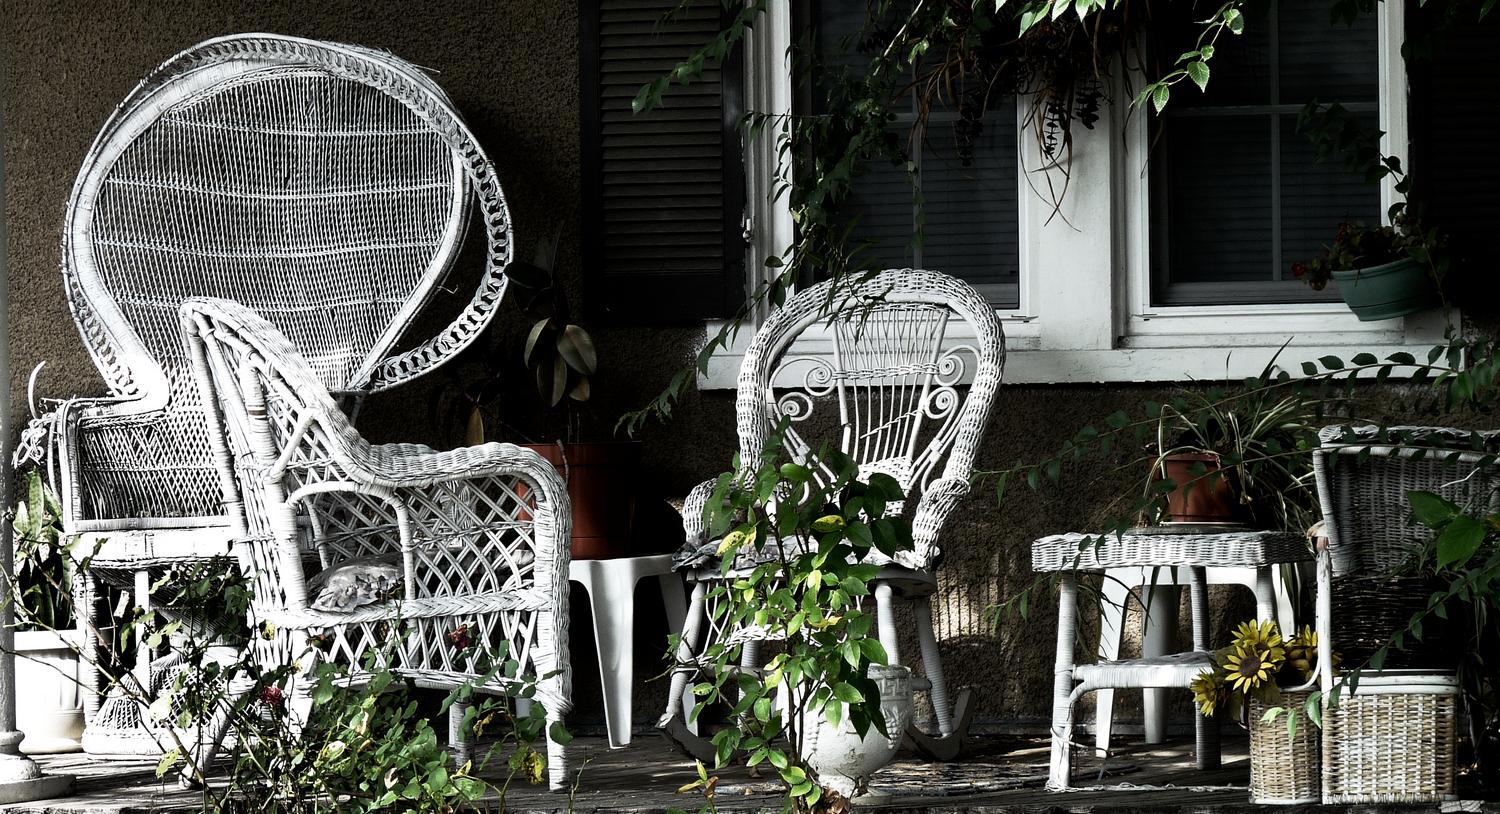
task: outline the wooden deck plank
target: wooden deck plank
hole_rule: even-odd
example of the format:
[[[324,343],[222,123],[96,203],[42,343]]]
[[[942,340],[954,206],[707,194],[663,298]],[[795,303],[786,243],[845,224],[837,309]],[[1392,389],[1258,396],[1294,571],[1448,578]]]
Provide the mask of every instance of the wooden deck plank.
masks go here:
[[[889,796],[860,806],[876,814],[1043,814],[1049,812],[1106,812],[1129,814],[1268,811],[1248,803],[1248,773],[1244,739],[1226,739],[1224,768],[1202,773],[1193,768],[1189,743],[1179,741],[1160,746],[1137,745],[1102,763],[1106,774],[1099,779],[1100,760],[1080,756],[1074,782],[1084,787],[1063,794],[1044,791],[1047,759],[1046,743],[1040,739],[982,738],[964,761],[941,765],[904,756],[877,777],[871,791]],[[521,786],[509,790],[505,810],[530,814],[662,814],[671,809],[697,811],[703,800],[675,790],[696,777],[694,766],[657,737],[644,734],[626,749],[612,750],[598,737],[575,740],[574,765],[581,768],[575,795],[551,793],[544,788]],[[72,798],[13,806],[6,811],[82,814],[120,814],[194,812],[203,810],[203,793],[178,789],[174,780],[156,780],[153,764],[93,762],[77,754],[39,758],[46,772],[78,775],[78,793]],[[723,812],[780,811],[779,788],[771,775],[756,777],[741,766],[722,770],[716,803]],[[1279,809],[1295,812],[1478,811],[1500,814],[1500,803],[1473,803],[1418,806],[1299,806]],[[492,798],[476,810],[498,811],[497,800]]]

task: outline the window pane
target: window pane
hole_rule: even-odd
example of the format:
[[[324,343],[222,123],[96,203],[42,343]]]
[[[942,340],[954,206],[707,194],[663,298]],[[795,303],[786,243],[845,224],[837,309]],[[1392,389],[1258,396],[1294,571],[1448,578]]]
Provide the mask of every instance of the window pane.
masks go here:
[[[925,223],[921,265],[956,275],[975,285],[1015,286],[1018,279],[1018,191],[1015,105],[1013,99],[1001,109],[989,112],[982,120],[980,131],[969,144],[956,136],[954,124],[930,124],[929,141],[921,162],[921,187],[925,202]],[[1014,296],[1002,304],[1015,306]],[[959,156],[969,156],[967,164]]]
[[[1242,118],[1181,118],[1169,121],[1160,149],[1170,155],[1168,190],[1171,282],[1177,283],[1269,280],[1272,263],[1271,135],[1266,120],[1262,117]]]
[[[1353,25],[1330,24],[1328,0],[1281,0],[1278,8],[1280,100],[1299,105],[1315,98],[1325,101],[1337,100],[1344,104],[1376,101],[1378,92],[1377,22],[1373,13],[1359,15]]]
[[[880,161],[856,180],[851,198],[844,203],[840,215],[845,222],[858,218],[851,237],[855,243],[869,243],[868,256],[877,264],[888,267],[915,266],[943,271],[969,281],[996,306],[1018,306],[1019,229],[1016,112],[1013,98],[986,111],[977,123],[958,123],[954,111],[935,108],[927,124],[915,179],[903,167]],[[868,0],[819,0],[812,5],[819,69],[833,71],[843,66],[860,73],[868,65],[873,49],[895,32],[888,29],[899,17],[867,26]],[[905,144],[910,137],[914,111],[907,110],[892,125],[894,136]],[[918,208],[913,195],[913,179],[921,192],[922,244],[917,246]],[[812,109],[824,111],[823,98],[814,98]]]
[[[1220,38],[1208,93],[1200,95],[1184,85],[1159,121],[1161,132],[1152,157],[1155,209],[1153,220],[1154,299],[1158,304],[1297,301],[1329,297],[1296,284],[1290,273],[1291,263],[1315,256],[1343,220],[1379,221],[1379,188],[1346,171],[1340,157],[1318,165],[1309,141],[1294,129],[1298,112],[1310,100],[1336,101],[1358,114],[1373,128],[1377,117],[1379,92],[1375,17],[1364,14],[1353,27],[1330,24],[1326,0],[1274,0],[1248,12],[1245,36]]]
[[[1313,148],[1306,138],[1295,135],[1295,120],[1290,116],[1282,118],[1282,234],[1281,279],[1291,279],[1291,263],[1316,257],[1327,243],[1331,243],[1339,223],[1347,221],[1373,225],[1382,221],[1377,187],[1366,182],[1362,176],[1347,171],[1343,163],[1332,159],[1321,164],[1316,162]],[[1377,124],[1372,113],[1361,122],[1363,126],[1373,129]]]

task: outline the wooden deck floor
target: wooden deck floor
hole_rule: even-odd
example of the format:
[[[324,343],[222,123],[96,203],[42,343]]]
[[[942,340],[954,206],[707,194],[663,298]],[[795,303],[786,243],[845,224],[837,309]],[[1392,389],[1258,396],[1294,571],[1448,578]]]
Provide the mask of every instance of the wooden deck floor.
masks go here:
[[[1244,740],[1226,741],[1223,769],[1200,773],[1192,767],[1189,743],[1175,742],[1160,746],[1138,745],[1103,763],[1090,759],[1080,761],[1074,782],[1085,788],[1061,794],[1044,791],[1047,753],[1041,739],[978,738],[973,753],[957,764],[930,763],[904,756],[881,773],[872,784],[872,791],[886,797],[860,806],[884,814],[1010,814],[1046,812],[1186,813],[1268,809],[1250,805],[1245,787],[1248,776]],[[654,735],[642,735],[626,749],[610,750],[601,739],[579,739],[575,744],[576,767],[581,765],[575,797],[527,786],[510,788],[504,810],[534,814],[580,812],[658,814],[673,809],[697,811],[703,800],[675,790],[695,777],[693,766]],[[69,798],[10,807],[9,811],[133,814],[137,812],[185,812],[202,810],[202,795],[156,780],[150,765],[93,762],[75,754],[40,759],[47,772],[74,774],[78,777],[77,793]],[[743,767],[723,771],[716,804],[720,811],[780,811],[777,785],[770,777],[752,777]],[[1500,813],[1500,803],[1463,802],[1424,806],[1300,807],[1322,811],[1479,811]],[[500,812],[497,799],[476,810]]]

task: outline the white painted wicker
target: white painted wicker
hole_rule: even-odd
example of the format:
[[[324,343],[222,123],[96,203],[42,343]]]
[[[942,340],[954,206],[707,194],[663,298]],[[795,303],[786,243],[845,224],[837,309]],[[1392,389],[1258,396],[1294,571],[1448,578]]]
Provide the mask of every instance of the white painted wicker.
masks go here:
[[[1313,558],[1304,536],[1285,532],[1253,531],[1222,533],[1189,533],[1059,534],[1037,539],[1032,546],[1033,571],[1058,573],[1059,595],[1055,658],[1049,790],[1070,789],[1073,764],[1075,702],[1085,693],[1110,688],[1187,688],[1196,675],[1211,666],[1206,569],[1210,567],[1251,567],[1256,569],[1257,617],[1275,619],[1271,568]],[[1193,649],[1182,654],[1076,666],[1074,654],[1078,628],[1078,572],[1102,572],[1114,568],[1156,566],[1189,570]],[[1199,769],[1217,768],[1220,760],[1217,725],[1202,715],[1195,715],[1195,750]]]
[[[855,282],[824,282],[798,293],[770,315],[751,341],[738,378],[737,417],[740,460],[756,461],[771,430],[782,417],[792,422],[785,443],[791,455],[802,458],[817,450],[823,440],[855,458],[864,473],[882,472],[897,478],[911,500],[915,551],[899,553],[894,562],[873,555],[885,567],[875,586],[880,638],[893,663],[902,663],[893,605],[898,594],[913,600],[919,644],[940,732],[936,740],[914,731],[924,749],[951,757],[958,750],[967,709],[966,694],[953,704],[941,669],[929,598],[937,586],[933,572],[941,559],[940,534],[955,505],[968,493],[972,463],[1003,373],[1004,337],[992,307],[963,282],[933,270],[887,270]],[[682,702],[702,651],[723,634],[707,608],[709,586],[721,577],[716,563],[703,563],[697,555],[707,543],[704,508],[713,483],[695,488],[683,507],[687,576],[694,588],[663,725],[680,740],[690,740],[682,721]],[[702,743],[687,742],[689,750],[705,751]],[[735,634],[754,638],[754,630]],[[821,439],[810,434],[824,429]]]
[[[137,569],[229,553],[229,526],[179,331],[177,306],[191,295],[230,297],[268,316],[294,343],[329,390],[352,397],[394,386],[443,364],[483,330],[502,296],[513,243],[508,209],[490,162],[444,93],[424,72],[389,54],[359,47],[267,34],[245,34],[209,40],[177,54],[148,75],[114,111],[86,156],[69,201],[64,234],[63,284],[78,328],[110,391],[106,398],[67,400],[32,426],[18,455],[45,464],[63,505],[65,531],[100,545],[78,586],[78,604],[90,624],[100,576],[128,588]],[[472,219],[486,238],[481,282],[468,305],[448,326],[426,341],[396,344],[456,259]],[[89,692],[89,750],[128,755],[155,748],[134,729],[95,721],[96,696]]]
[[[549,721],[561,721],[571,704],[567,630],[570,509],[566,489],[555,469],[533,451],[495,443],[437,453],[414,445],[370,445],[354,430],[308,364],[276,328],[245,307],[230,301],[194,298],[182,306],[183,329],[207,412],[209,434],[220,479],[236,528],[238,561],[252,579],[254,617],[274,626],[274,637],[252,636],[252,651],[265,666],[285,665],[296,659],[305,674],[320,657],[358,669],[366,653],[393,648],[391,667],[423,684],[448,688],[473,681],[484,692],[515,692],[516,684],[499,675],[483,678],[482,655],[506,650],[520,665],[519,677],[538,680],[536,699],[545,706]],[[323,567],[360,556],[399,556],[404,582],[401,598],[338,613],[311,608],[303,555],[314,544]],[[564,788],[568,769],[562,745],[548,740],[551,787]],[[291,707],[305,714],[311,703],[307,682],[294,683]],[[454,643],[451,633],[464,627],[472,646]],[[321,649],[307,649],[312,636],[322,636]]]
[[[1365,671],[1354,693],[1345,692],[1336,705],[1328,702],[1339,679],[1333,672],[1332,655],[1351,631],[1334,626],[1335,583],[1367,582],[1387,593],[1385,604],[1396,607],[1423,607],[1428,585],[1388,578],[1431,542],[1435,533],[1412,518],[1408,492],[1430,490],[1471,511],[1500,512],[1500,494],[1495,461],[1500,434],[1434,427],[1361,427],[1352,428],[1351,438],[1342,427],[1324,427],[1313,463],[1324,519],[1322,532],[1327,544],[1318,561],[1317,617],[1320,683],[1323,690],[1322,799],[1324,803],[1412,803],[1451,800],[1455,795],[1457,684],[1452,674],[1431,670]],[[1355,618],[1376,617],[1382,609],[1360,607],[1340,609]],[[1420,651],[1423,658],[1438,656],[1441,646]],[[1404,628],[1406,613],[1397,613],[1395,628]],[[1382,624],[1375,626],[1376,639],[1385,640]],[[1412,596],[1391,596],[1391,591],[1418,592]],[[1369,639],[1368,629],[1355,638]]]

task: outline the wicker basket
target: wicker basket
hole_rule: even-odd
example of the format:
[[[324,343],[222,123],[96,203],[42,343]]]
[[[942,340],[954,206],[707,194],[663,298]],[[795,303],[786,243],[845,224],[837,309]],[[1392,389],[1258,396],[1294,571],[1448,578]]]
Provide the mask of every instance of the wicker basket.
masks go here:
[[[1328,533],[1334,576],[1383,575],[1401,566],[1433,539],[1434,532],[1412,519],[1407,493],[1413,490],[1432,491],[1456,503],[1489,512],[1500,510],[1500,471],[1493,465],[1475,470],[1475,465],[1500,449],[1500,432],[1479,432],[1484,450],[1469,449],[1472,436],[1467,431],[1422,427],[1391,427],[1390,432],[1426,448],[1399,447],[1383,442],[1377,427],[1354,427],[1355,438],[1345,442],[1341,427],[1326,427],[1319,433],[1323,445],[1314,457],[1320,500]]]
[[[1318,803],[1320,799],[1320,738],[1317,730],[1306,714],[1305,706],[1310,696],[1310,692],[1283,692],[1278,702],[1271,704],[1252,698],[1250,702],[1250,794],[1252,803],[1289,805]],[[1269,722],[1263,721],[1266,710],[1273,706],[1284,706],[1288,711]],[[1295,716],[1296,724],[1295,738],[1288,734],[1288,716]]]
[[[1442,582],[1416,577],[1348,577],[1332,583],[1332,622],[1342,663],[1351,667],[1365,664],[1378,649],[1387,644],[1398,631],[1406,631],[1413,615],[1426,611],[1430,595],[1444,586]],[[1405,635],[1402,648],[1389,648],[1382,669],[1455,670],[1464,646],[1461,642],[1451,642],[1443,625],[1428,625],[1422,637]]]
[[[1324,804],[1367,803],[1427,803],[1454,799],[1457,683],[1453,675],[1395,670],[1363,675],[1355,693],[1342,696],[1337,706],[1324,710],[1322,800]]]

